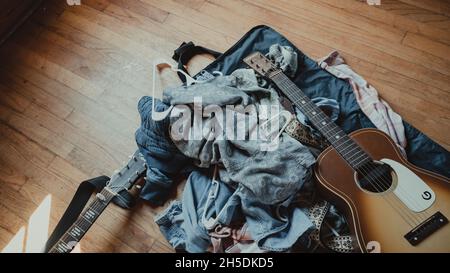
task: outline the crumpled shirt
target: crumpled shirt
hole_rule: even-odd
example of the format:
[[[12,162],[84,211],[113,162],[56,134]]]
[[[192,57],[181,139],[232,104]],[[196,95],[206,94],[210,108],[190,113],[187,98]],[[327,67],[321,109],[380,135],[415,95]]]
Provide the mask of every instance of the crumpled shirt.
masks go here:
[[[310,167],[315,163],[315,159],[308,148],[289,136],[283,133],[279,139],[277,148],[273,150],[264,150],[260,148],[267,144],[259,138],[255,140],[227,137],[226,132],[221,133],[222,138],[211,136],[211,128],[217,124],[217,115],[213,116],[204,115],[195,113],[194,104],[195,97],[202,97],[201,106],[217,105],[224,113],[228,104],[244,106],[254,105],[257,113],[261,113],[262,105],[269,106],[274,105],[281,108],[276,91],[260,87],[254,71],[249,69],[239,69],[227,76],[218,76],[204,83],[165,89],[163,96],[163,102],[172,105],[182,105],[189,107],[183,115],[193,115],[192,119],[201,118],[201,131],[209,134],[198,140],[192,139],[192,130],[190,130],[190,138],[184,138],[179,135],[177,130],[171,132],[170,135],[175,146],[186,156],[195,160],[197,166],[205,168],[217,163],[224,167],[219,172],[221,180],[234,186],[243,185],[243,191],[252,196],[253,199],[264,204],[274,204],[282,202],[290,197],[301,188],[306,178],[309,178]],[[237,129],[244,130],[246,136],[251,134],[250,129],[258,124],[248,122],[249,127]],[[251,120],[250,114],[240,114],[235,110],[234,115],[246,120]],[[170,116],[172,128],[181,116]],[[192,120],[188,120],[184,126],[190,126]],[[227,120],[223,120],[221,124],[226,124]],[[227,115],[223,114],[223,118]]]

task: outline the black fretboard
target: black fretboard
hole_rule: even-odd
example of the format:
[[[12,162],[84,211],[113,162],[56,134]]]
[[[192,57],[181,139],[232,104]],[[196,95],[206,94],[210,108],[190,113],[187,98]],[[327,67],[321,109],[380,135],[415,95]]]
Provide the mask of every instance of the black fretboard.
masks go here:
[[[285,74],[280,72],[271,77],[271,79],[278,87],[300,110],[310,121],[321,134],[326,137],[326,138],[335,149],[346,161],[354,170],[358,170],[365,163],[372,161],[369,155],[356,143],[339,127],[318,107],[313,103],[309,97],[305,95],[303,91],[292,82]]]
[[[82,238],[103,211],[111,201],[115,194],[111,192],[108,188],[104,188],[101,192],[97,194],[95,198],[72,225],[58,241],[50,250],[49,253],[67,253],[71,251],[75,246]]]

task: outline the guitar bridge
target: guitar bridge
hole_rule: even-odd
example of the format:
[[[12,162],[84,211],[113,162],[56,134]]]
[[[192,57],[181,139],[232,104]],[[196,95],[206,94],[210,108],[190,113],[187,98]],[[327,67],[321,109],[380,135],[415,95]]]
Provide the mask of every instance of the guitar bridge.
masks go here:
[[[404,237],[411,245],[415,246],[432,234],[440,228],[448,223],[448,219],[439,211],[433,215],[405,235]]]

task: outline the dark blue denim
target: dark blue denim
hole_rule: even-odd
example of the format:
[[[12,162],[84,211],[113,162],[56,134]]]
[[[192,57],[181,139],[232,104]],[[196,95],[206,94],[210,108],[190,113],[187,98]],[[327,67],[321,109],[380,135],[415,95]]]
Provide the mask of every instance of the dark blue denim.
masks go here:
[[[150,167],[147,171],[146,182],[140,194],[142,198],[158,205],[162,205],[166,200],[174,185],[174,177],[179,174],[188,172],[191,168],[191,160],[179,152],[170,139],[168,130],[170,122],[169,118],[159,121],[155,121],[151,118],[152,110],[152,97],[145,96],[141,98],[138,104],[138,109],[141,119],[141,125],[135,133],[136,142],[141,153]],[[158,112],[162,111],[168,108],[167,104],[157,101],[155,108]]]
[[[235,44],[200,72],[199,75],[215,71],[219,71],[226,75],[228,75],[237,69],[247,65],[241,60],[252,53],[258,51],[266,55],[272,45],[277,44],[293,48],[298,57],[298,68],[292,78],[293,82],[310,98],[323,97],[336,100],[339,104],[340,114],[336,122],[346,133],[349,133],[362,128],[375,128],[375,126],[361,110],[356,100],[352,87],[349,82],[335,77],[319,66],[316,61],[307,56],[285,37],[272,28],[262,25],[254,27],[249,31]],[[450,178],[450,152],[405,121],[404,122],[405,132],[408,144],[406,150],[408,161],[420,167],[437,173]],[[301,43],[297,45],[301,48]]]
[[[183,194],[182,201],[173,201],[166,210],[156,217],[155,222],[160,226],[160,230],[173,247],[183,249],[189,252],[205,252],[211,243],[208,231],[212,229],[217,225],[229,226],[230,224],[247,222],[250,233],[261,249],[272,251],[288,251],[301,237],[303,242],[314,226],[302,209],[291,205],[291,199],[276,205],[265,205],[247,191],[243,190],[244,185],[239,185],[235,191],[226,184],[219,181],[213,181],[205,172],[193,171],[187,180]]]
[[[238,200],[232,199],[233,194],[233,190],[223,183],[215,181],[215,184],[205,171],[193,171],[188,178],[183,192],[182,201],[175,201],[170,204],[169,207],[155,218],[155,222],[160,226],[161,231],[171,245],[176,248],[180,248],[192,253],[205,252],[211,243],[207,228],[205,226],[205,220],[216,219],[215,224],[229,225],[233,222],[238,221],[243,216],[238,213],[237,208],[239,204]],[[211,193],[215,195],[211,198]]]

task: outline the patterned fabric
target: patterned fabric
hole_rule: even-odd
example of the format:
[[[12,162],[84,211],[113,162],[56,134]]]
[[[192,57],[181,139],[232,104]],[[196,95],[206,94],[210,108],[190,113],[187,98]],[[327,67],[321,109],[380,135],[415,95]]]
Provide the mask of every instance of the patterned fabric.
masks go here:
[[[361,109],[364,113],[376,127],[391,136],[391,137],[397,144],[402,151],[405,156],[406,154],[404,149],[407,144],[403,122],[401,116],[394,112],[390,106],[383,100],[379,98],[377,90],[362,77],[350,68],[350,66],[346,64],[344,59],[337,51],[333,51],[327,56],[318,61],[320,67],[326,70],[333,75],[337,77],[348,81],[351,85],[357,101]]]
[[[353,241],[351,236],[334,236],[336,237],[332,237],[325,242],[326,247],[327,247],[337,252],[344,253],[350,253],[354,251],[353,245]]]
[[[320,237],[320,229],[322,225],[324,219],[329,207],[329,203],[324,200],[323,200],[316,203],[312,206],[310,207],[308,215],[311,220],[315,226],[316,228],[310,235],[310,239],[317,243],[317,244],[321,244]]]
[[[209,234],[211,237],[211,243],[210,252],[217,253],[262,253],[266,251],[258,247],[257,243],[253,240],[248,230],[248,226],[246,223],[241,226],[236,228],[218,225]]]
[[[285,130],[286,133],[303,144],[307,145],[312,146],[321,150],[325,149],[329,144],[327,140],[321,137],[318,137],[314,135],[310,132],[309,128],[301,123],[296,119],[292,119],[288,125]]]
[[[321,234],[321,228],[325,217],[329,211],[330,205],[326,200],[320,200],[310,207],[308,215],[310,219],[317,228],[310,234],[310,238],[312,242],[316,244],[316,246],[312,248],[314,249],[320,246],[320,247],[324,247],[332,250],[336,252],[345,253],[349,253],[354,251],[353,246],[353,241],[351,236],[343,235],[330,236],[323,240],[322,241]]]

